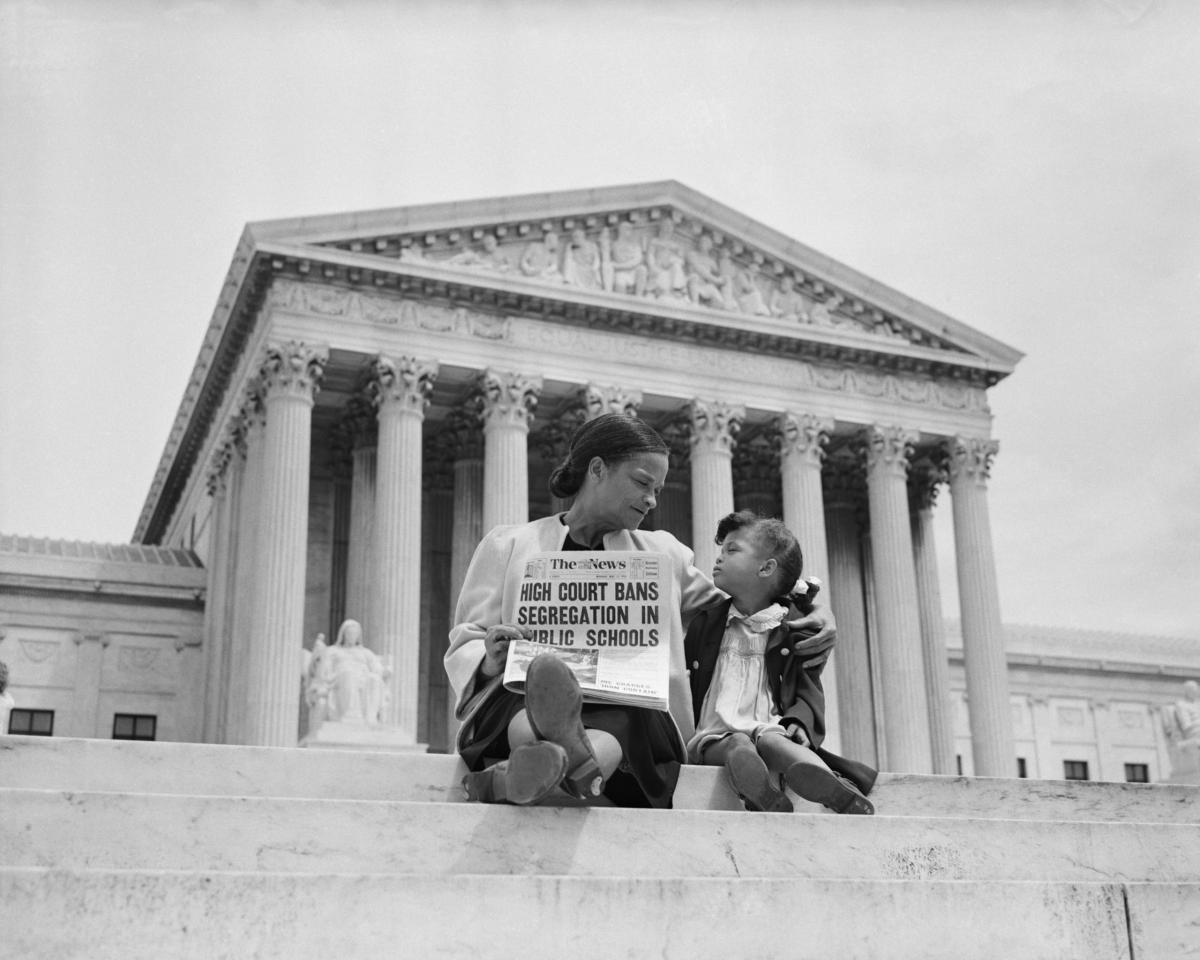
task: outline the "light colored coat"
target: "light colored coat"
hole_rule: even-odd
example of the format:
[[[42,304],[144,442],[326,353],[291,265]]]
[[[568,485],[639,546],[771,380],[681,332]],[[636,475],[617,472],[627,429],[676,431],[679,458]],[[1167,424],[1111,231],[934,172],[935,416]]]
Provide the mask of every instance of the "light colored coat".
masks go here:
[[[525,563],[533,554],[561,550],[569,530],[557,514],[523,524],[496,527],[487,534],[476,549],[460,591],[444,665],[456,697],[456,715],[460,721],[468,719],[466,706],[476,692],[476,672],[485,655],[484,637],[489,626],[515,623],[515,608]],[[668,706],[684,743],[694,732],[694,718],[683,644],[686,625],[699,609],[722,595],[708,576],[693,565],[694,553],[668,532],[617,530],[604,536],[604,549],[611,551],[649,551],[664,554],[670,562],[669,591],[670,694]],[[460,733],[460,742],[469,725],[465,723]]]

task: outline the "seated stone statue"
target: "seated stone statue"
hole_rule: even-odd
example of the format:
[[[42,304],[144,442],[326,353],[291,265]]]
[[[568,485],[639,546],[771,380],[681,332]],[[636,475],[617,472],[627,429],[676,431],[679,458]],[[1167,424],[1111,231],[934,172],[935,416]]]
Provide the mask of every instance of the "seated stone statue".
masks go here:
[[[498,242],[495,236],[491,234],[484,234],[482,238],[482,250],[467,247],[449,258],[445,263],[454,266],[477,268],[498,272],[506,272],[510,269],[510,265],[500,250]]]
[[[14,698],[7,691],[9,677],[7,664],[0,660],[0,736],[9,733],[9,718],[15,703]]]
[[[313,719],[374,724],[382,722],[387,700],[386,684],[390,671],[375,653],[363,645],[362,628],[358,621],[348,619],[341,624],[335,645],[325,646],[321,635],[314,647],[306,695],[310,710],[310,729],[314,729]]]
[[[527,276],[545,280],[559,281],[563,279],[560,264],[561,251],[558,234],[552,230],[547,230],[541,240],[534,240],[527,245],[519,264],[521,272]]]
[[[641,296],[645,293],[648,276],[642,244],[634,237],[632,224],[626,221],[618,224],[615,241],[606,229],[601,233],[602,268],[605,290]]]
[[[1175,782],[1200,782],[1200,682],[1189,680],[1183,684],[1184,697],[1163,709],[1162,722],[1168,741],[1168,750],[1172,768],[1170,779]]]

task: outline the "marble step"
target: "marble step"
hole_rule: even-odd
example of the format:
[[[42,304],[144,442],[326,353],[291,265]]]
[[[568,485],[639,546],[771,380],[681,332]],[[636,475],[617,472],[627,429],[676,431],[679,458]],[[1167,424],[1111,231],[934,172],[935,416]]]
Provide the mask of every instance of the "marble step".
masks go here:
[[[1196,884],[1123,885],[1103,882],[920,881],[512,876],[314,875],[148,871],[64,871],[0,868],[0,926],[7,955],[22,957],[206,960],[223,956],[263,960],[326,960],[345,957],[521,958],[657,957],[671,959],[782,957],[797,960],[849,957],[864,960],[958,960],[981,957],[1032,960],[1136,960],[1193,955],[1200,889]]]
[[[0,864],[61,869],[137,869],[441,875],[474,874],[600,877],[618,872],[629,878],[712,877],[794,877],[884,880],[1093,881],[1200,881],[1200,826],[1182,824],[899,817],[812,816],[713,811],[655,811],[608,808],[523,808],[501,805],[226,797],[0,789]]]
[[[455,757],[431,754],[271,748],[180,743],[0,736],[0,786],[116,792],[121,791],[236,796],[266,796],[372,800],[461,801],[462,764]],[[1070,819],[1157,822],[1200,823],[1200,786],[1051,781],[882,774],[871,798],[880,814],[898,816],[1066,820]],[[685,767],[674,801],[677,809],[740,810],[741,806],[718,768]],[[807,812],[825,812],[800,800],[796,807]]]

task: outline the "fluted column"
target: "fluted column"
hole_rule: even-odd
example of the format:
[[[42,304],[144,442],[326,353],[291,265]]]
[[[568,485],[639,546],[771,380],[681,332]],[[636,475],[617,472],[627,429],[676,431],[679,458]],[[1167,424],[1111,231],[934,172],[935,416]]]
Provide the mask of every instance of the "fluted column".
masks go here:
[[[954,736],[948,662],[933,525],[933,514],[938,487],[944,480],[943,472],[927,460],[915,465],[910,478],[910,517],[917,588],[917,596],[923,646],[933,772],[937,774],[952,775],[956,773]]]
[[[373,406],[367,398],[358,395],[348,406],[344,425],[351,438],[350,510],[346,576],[346,617],[361,622],[365,638],[373,637],[370,619],[370,584],[372,575],[377,457],[377,422]]]
[[[296,746],[299,720],[299,673],[302,664],[304,600],[307,551],[310,439],[313,398],[323,371],[326,352],[296,341],[268,348],[261,374],[265,388],[266,422],[263,445],[262,482],[257,558],[260,575],[256,585],[256,605],[247,672],[249,701],[246,716],[245,743],[267,746]]]
[[[1013,777],[1014,754],[1006,663],[986,490],[992,460],[999,446],[994,440],[959,436],[945,442],[950,483],[967,692],[969,698],[973,756],[976,776]]]
[[[374,556],[375,566],[371,582],[372,647],[393,668],[388,683],[391,701],[383,722],[395,725],[409,742],[416,743],[419,715],[420,659],[420,586],[422,466],[422,421],[437,372],[437,364],[406,357],[378,357],[371,389],[378,409],[378,435],[375,503]]]
[[[236,445],[241,455],[239,471],[241,475],[237,512],[235,583],[231,620],[229,653],[225,667],[227,672],[225,721],[222,742],[232,744],[246,744],[247,713],[251,696],[248,673],[251,647],[254,641],[257,601],[259,533],[261,514],[265,421],[261,380],[256,379],[249,388],[235,429]]]
[[[205,743],[218,743],[221,724],[222,679],[223,667],[228,654],[228,636],[226,630],[226,606],[228,602],[229,568],[233,561],[231,553],[231,535],[233,521],[229,489],[232,471],[231,467],[235,454],[231,440],[222,444],[214,456],[207,480],[208,491],[212,502],[209,540],[205,565],[207,573],[204,624],[205,682],[202,738]]]
[[[450,572],[449,621],[452,626],[457,622],[455,616],[459,594],[473,554],[483,535],[484,468],[481,426],[477,420],[459,416],[451,428],[454,432],[452,453],[453,495]],[[449,696],[447,706],[447,723],[448,741],[453,746],[458,726],[455,716],[454,697]]]
[[[831,418],[788,412],[779,417],[777,422],[780,438],[780,469],[782,488],[783,520],[798,538],[804,555],[804,575],[816,577],[828,586],[829,566],[822,485],[823,452],[834,424]],[[840,700],[838,686],[838,655],[837,650],[827,662],[822,677],[826,703],[826,747],[836,753],[841,751]],[[828,593],[820,597],[822,604],[829,604]]]
[[[900,427],[872,427],[864,431],[871,532],[872,568],[879,639],[879,680],[883,696],[883,725],[888,770],[896,772],[927,773],[932,771],[922,643],[906,485],[909,455],[916,433]]]
[[[827,458],[823,475],[823,497],[826,513],[826,547],[828,559],[828,582],[825,600],[833,611],[838,628],[836,685],[842,750],[845,755],[874,765],[879,762],[876,737],[861,542],[861,519],[865,494],[865,480],[860,461],[848,447],[842,447]]]
[[[693,545],[696,567],[707,573],[711,572],[718,550],[714,542],[718,521],[734,509],[732,466],[732,453],[736,435],[745,416],[744,408],[719,401],[704,401],[695,398],[690,405],[690,458],[692,482]]]
[[[487,369],[480,379],[484,441],[484,479],[483,526],[484,533],[498,525],[525,523],[528,519],[528,442],[529,425],[542,388],[542,378]]]

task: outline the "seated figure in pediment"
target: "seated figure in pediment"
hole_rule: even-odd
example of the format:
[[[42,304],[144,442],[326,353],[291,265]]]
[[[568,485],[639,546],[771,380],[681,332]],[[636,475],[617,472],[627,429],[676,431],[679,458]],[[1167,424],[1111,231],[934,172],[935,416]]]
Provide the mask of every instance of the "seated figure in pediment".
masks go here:
[[[660,222],[656,233],[648,242],[646,254],[647,260],[647,290],[657,298],[681,300],[687,297],[687,279],[684,268],[683,250],[673,237],[673,224],[668,218]]]
[[[611,239],[607,228],[601,235],[602,270],[604,278],[604,288],[610,291],[643,296],[646,290],[648,276],[643,245],[634,235],[632,224],[626,221],[618,224],[615,239]]]
[[[770,311],[771,315],[785,320],[806,323],[810,321],[807,309],[807,302],[803,295],[796,290],[794,278],[789,275],[785,275],[781,278],[779,287],[772,294],[770,301]]]
[[[834,293],[825,302],[819,302],[814,305],[810,313],[811,322],[817,326],[830,327],[837,325],[833,313],[843,301],[842,295]]]
[[[491,234],[484,234],[481,242],[482,250],[469,247],[452,256],[445,262],[449,265],[484,269],[496,272],[506,272],[510,269],[510,265],[501,252],[496,237]]]
[[[689,299],[694,303],[701,304],[721,309],[727,309],[727,299],[731,286],[731,279],[721,274],[716,258],[712,256],[713,242],[712,238],[702,234],[697,243],[697,247],[687,252],[684,259],[687,272],[687,291]]]
[[[532,241],[526,247],[519,264],[521,272],[527,276],[548,281],[560,282],[563,278],[560,266],[561,247],[558,232],[551,230],[547,230],[541,240]]]
[[[577,228],[573,231],[564,253],[562,271],[565,282],[587,289],[601,289],[601,259],[598,245],[586,237],[585,231],[581,228]]]
[[[770,316],[770,310],[759,286],[754,271],[747,267],[740,267],[735,273],[733,279],[733,296],[737,304],[738,309],[743,313],[754,316]]]

